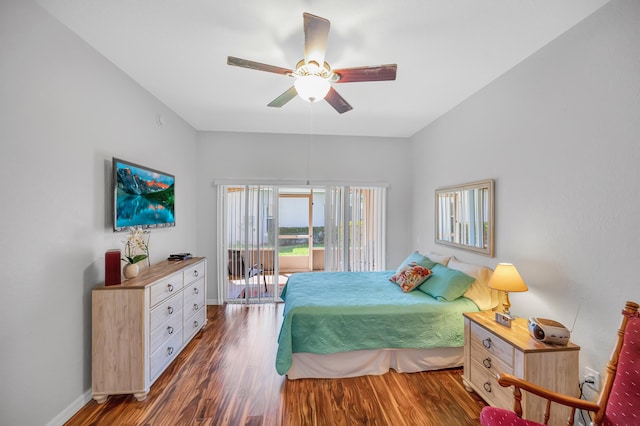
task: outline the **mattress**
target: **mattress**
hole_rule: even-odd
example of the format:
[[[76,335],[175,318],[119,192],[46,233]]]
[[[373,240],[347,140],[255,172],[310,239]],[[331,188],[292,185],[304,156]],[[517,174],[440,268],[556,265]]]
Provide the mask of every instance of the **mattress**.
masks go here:
[[[478,307],[469,299],[461,297],[451,302],[441,302],[418,290],[406,293],[389,280],[395,271],[379,271],[375,272],[317,272],[292,274],[281,294],[285,302],[284,316],[278,340],[276,367],[279,374],[294,376],[295,370],[289,374],[295,355],[313,361],[313,355],[305,358],[305,354],[324,355],[351,353],[357,355],[391,357],[389,364],[392,369],[398,354],[395,350],[416,349],[423,350],[449,348],[458,356],[464,343],[463,312],[477,311]],[[329,360],[329,366],[343,364],[345,360]],[[367,353],[357,351],[376,351]],[[356,366],[363,361],[356,361]]]

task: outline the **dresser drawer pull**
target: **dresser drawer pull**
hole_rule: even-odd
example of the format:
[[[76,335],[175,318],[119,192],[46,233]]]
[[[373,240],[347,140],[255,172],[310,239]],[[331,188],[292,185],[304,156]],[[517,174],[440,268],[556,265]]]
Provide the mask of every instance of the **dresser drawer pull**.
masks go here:
[[[173,334],[174,330],[174,328],[170,326],[168,326],[167,329],[167,331],[169,335]]]
[[[194,270],[193,275],[194,277],[198,277],[199,274],[197,270]]]
[[[488,369],[490,369],[492,367],[492,363],[491,358],[487,357],[482,362],[484,366]]]
[[[198,295],[199,294],[199,290],[198,288],[194,288],[193,290],[194,294]]]
[[[489,382],[485,382],[483,385],[484,390],[489,393],[491,393],[491,384]]]
[[[168,313],[169,315],[173,314],[174,310],[170,305],[167,309],[168,309]]]
[[[199,323],[198,321],[194,321],[194,328],[198,328],[199,324]]]
[[[167,286],[168,292],[172,292],[174,290],[174,286],[172,284],[168,284]]]
[[[167,355],[170,356],[173,354],[174,350],[174,348],[172,347],[168,347],[167,350]]]
[[[492,345],[491,339],[489,338],[487,338],[482,341],[484,347],[488,349],[490,349]]]
[[[194,311],[198,311],[199,307],[199,306],[198,304],[194,304],[193,307],[194,307]]]

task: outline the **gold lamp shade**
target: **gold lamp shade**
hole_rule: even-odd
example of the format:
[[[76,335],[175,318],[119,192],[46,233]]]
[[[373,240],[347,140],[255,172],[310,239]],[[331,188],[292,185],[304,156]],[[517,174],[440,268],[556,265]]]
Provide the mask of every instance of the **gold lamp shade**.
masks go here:
[[[509,263],[499,263],[496,267],[489,281],[488,286],[494,289],[504,291],[505,293],[503,304],[503,313],[506,315],[510,315],[509,309],[511,305],[508,296],[508,292],[523,292],[529,290],[519,273],[513,264]]]

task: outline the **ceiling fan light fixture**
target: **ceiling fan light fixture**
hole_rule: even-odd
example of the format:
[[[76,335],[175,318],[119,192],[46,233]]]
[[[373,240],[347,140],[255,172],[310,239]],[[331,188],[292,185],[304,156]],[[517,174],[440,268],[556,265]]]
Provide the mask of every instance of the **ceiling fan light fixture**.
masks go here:
[[[330,89],[330,83],[326,79],[316,75],[311,74],[309,75],[301,76],[297,77],[294,83],[295,88],[299,96],[306,101],[312,103],[324,99]]]

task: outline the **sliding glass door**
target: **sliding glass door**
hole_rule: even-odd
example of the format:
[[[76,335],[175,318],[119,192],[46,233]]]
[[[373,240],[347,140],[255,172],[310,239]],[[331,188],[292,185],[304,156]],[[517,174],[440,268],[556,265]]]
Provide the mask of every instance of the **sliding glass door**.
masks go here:
[[[277,295],[278,287],[274,278],[277,274],[277,240],[276,236],[277,204],[277,188],[269,186],[251,185],[241,185],[237,186],[219,186],[219,219],[218,234],[221,240],[218,246],[219,254],[218,259],[219,277],[223,279],[224,285],[222,289],[225,302],[252,302],[273,301]]]
[[[320,271],[362,271],[383,270],[385,266],[385,242],[386,188],[338,186],[311,188],[258,185],[218,185],[218,290],[226,303],[257,303],[278,300],[289,274],[297,272]]]

